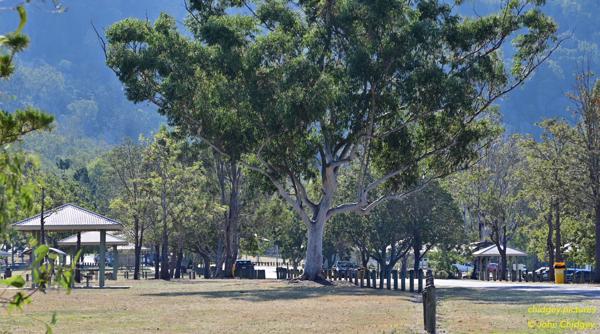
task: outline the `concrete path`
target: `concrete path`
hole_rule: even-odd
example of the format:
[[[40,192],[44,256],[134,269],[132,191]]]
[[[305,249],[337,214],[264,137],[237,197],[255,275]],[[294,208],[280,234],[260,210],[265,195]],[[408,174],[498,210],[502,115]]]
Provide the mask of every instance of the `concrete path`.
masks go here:
[[[593,298],[600,298],[600,285],[584,284],[570,284],[558,285],[547,282],[502,282],[471,280],[472,279],[453,280],[435,279],[435,285],[439,288],[465,288],[472,289],[493,290],[497,292],[506,291],[529,291],[546,292],[556,294],[567,294],[580,295]],[[265,270],[267,279],[276,279],[276,274],[275,267],[257,266],[254,269],[261,270]],[[415,288],[418,285],[415,279]],[[377,286],[379,286],[379,280],[377,280]],[[408,281],[406,285],[408,289]]]
[[[450,280],[436,279],[435,282],[436,287],[441,288],[469,288],[502,291],[534,291],[561,294],[570,294],[581,295],[593,298],[600,298],[600,285],[594,284],[568,284],[558,285],[546,282],[520,282],[503,282],[483,281],[463,279],[464,280]]]

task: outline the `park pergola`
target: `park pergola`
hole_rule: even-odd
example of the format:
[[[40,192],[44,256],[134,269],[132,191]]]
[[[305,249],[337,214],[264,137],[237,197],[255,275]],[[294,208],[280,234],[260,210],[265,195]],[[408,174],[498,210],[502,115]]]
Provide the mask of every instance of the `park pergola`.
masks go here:
[[[88,231],[86,232],[81,232],[58,241],[58,245],[60,246],[80,248],[82,246],[88,246],[101,247],[101,231]],[[118,253],[117,247],[128,245],[128,241],[108,233],[107,232],[105,239],[105,246],[112,247],[113,251],[112,268],[113,268],[112,277],[113,281],[117,279],[117,272],[119,264]]]
[[[487,263],[489,263],[491,258],[500,258],[500,253],[495,245],[491,245],[474,252],[473,255],[477,260],[480,265],[480,273],[487,273]],[[507,268],[511,268],[510,264],[518,263],[518,258],[525,257],[529,256],[526,253],[516,249],[510,247],[506,247]]]
[[[99,285],[102,289],[105,285],[105,267],[106,257],[107,231],[122,231],[123,225],[119,222],[73,204],[65,204],[47,211],[43,213],[43,228],[45,232],[69,232],[76,233],[76,239],[75,244],[77,252],[81,247],[81,242],[82,232],[95,231],[98,233],[99,259]],[[12,226],[15,230],[19,231],[32,233],[37,240],[40,240],[42,227],[41,223],[40,214],[13,224]]]

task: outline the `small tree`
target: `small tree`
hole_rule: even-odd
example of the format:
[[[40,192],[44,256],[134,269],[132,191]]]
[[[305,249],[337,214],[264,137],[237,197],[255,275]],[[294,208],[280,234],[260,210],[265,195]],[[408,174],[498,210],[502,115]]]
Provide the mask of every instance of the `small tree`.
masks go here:
[[[419,270],[419,263],[431,249],[437,246],[442,246],[446,249],[459,245],[465,242],[465,231],[460,213],[457,206],[450,194],[441,187],[437,182],[433,182],[419,192],[409,195],[401,204],[404,212],[403,219],[404,229],[413,252],[414,260],[414,271]]]
[[[105,157],[110,167],[110,171],[113,175],[120,190],[119,197],[111,201],[111,209],[120,213],[119,216],[123,217],[125,222],[131,222],[129,230],[134,240],[134,252],[135,256],[134,265],[134,279],[139,280],[141,250],[144,242],[144,234],[147,222],[144,218],[149,203],[143,199],[148,196],[146,190],[142,185],[143,179],[147,177],[147,172],[144,168],[143,160],[144,146],[127,139],[125,142],[108,153]]]
[[[146,188],[157,203],[160,211],[159,219],[161,227],[160,238],[161,249],[160,252],[160,278],[168,280],[172,277],[169,268],[169,237],[173,229],[173,219],[176,213],[176,206],[180,203],[177,199],[180,189],[179,177],[182,172],[182,167],[179,157],[181,145],[170,135],[164,126],[155,136],[152,142],[144,152],[144,163],[149,172],[148,178],[144,179]]]
[[[521,227],[528,221],[526,217],[530,212],[526,201],[522,195],[523,185],[522,172],[524,159],[518,146],[516,136],[503,141],[502,137],[488,148],[475,173],[474,178],[463,178],[468,182],[466,187],[480,187],[477,192],[479,205],[475,207],[476,213],[481,219],[489,239],[494,243],[500,255],[500,274],[502,279],[507,279],[507,261],[506,252],[508,243],[515,237]]]
[[[577,150],[575,145],[576,139],[575,129],[564,121],[551,119],[542,121],[539,125],[544,131],[539,142],[532,138],[525,140],[520,143],[527,162],[523,177],[527,180],[524,184],[524,193],[531,209],[538,215],[537,221],[546,225],[546,250],[550,267],[550,279],[554,278],[553,262],[564,260],[563,249],[566,242],[563,240],[561,224],[563,219],[569,212],[568,208],[573,208],[573,201],[578,198],[577,193],[580,188],[579,184],[583,183],[580,179],[586,172],[577,167]]]
[[[580,160],[583,165],[587,167],[588,178],[587,183],[590,195],[590,202],[593,209],[593,215],[595,230],[595,246],[594,259],[595,265],[594,278],[594,282],[600,283],[600,129],[600,81],[594,81],[591,73],[583,73],[577,76],[577,82],[575,92],[571,94],[571,98],[575,104],[575,112],[579,119],[578,128],[581,140],[580,144],[584,149],[580,156]]]

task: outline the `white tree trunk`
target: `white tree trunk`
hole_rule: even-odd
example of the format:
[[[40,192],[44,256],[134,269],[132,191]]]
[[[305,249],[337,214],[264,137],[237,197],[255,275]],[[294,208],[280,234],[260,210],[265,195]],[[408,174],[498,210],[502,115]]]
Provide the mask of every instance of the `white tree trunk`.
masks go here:
[[[323,256],[322,252],[325,221],[324,218],[314,223],[310,223],[308,227],[307,237],[308,241],[307,245],[306,258],[304,272],[304,279],[311,280],[318,280],[321,276],[323,261]]]

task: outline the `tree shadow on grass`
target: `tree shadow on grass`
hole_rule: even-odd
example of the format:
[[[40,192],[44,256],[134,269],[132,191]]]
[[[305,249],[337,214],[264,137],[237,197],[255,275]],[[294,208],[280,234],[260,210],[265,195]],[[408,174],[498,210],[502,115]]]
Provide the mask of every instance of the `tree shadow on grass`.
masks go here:
[[[141,294],[141,296],[160,297],[169,297],[196,296],[206,298],[232,299],[237,300],[261,302],[265,301],[286,300],[294,300],[328,296],[362,296],[366,297],[371,296],[394,296],[405,300],[414,302],[416,297],[420,296],[416,293],[412,293],[381,289],[364,288],[354,287],[334,287],[330,286],[312,287],[294,286],[271,287],[267,289],[235,289],[204,291],[185,291],[163,292]]]
[[[536,304],[560,304],[578,302],[592,298],[596,299],[600,298],[600,292],[591,290],[565,290],[559,291],[550,287],[527,287],[525,288],[488,287],[484,288],[443,288],[437,289],[438,300],[462,300],[478,304],[494,304],[498,303],[519,305]]]

